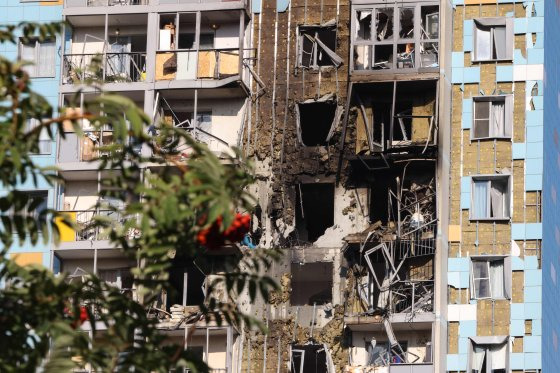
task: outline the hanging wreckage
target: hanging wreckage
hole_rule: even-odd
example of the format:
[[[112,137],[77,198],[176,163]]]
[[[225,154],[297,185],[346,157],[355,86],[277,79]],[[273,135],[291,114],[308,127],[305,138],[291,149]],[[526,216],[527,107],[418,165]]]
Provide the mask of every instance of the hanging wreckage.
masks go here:
[[[351,331],[350,356],[346,371],[354,373],[377,372],[433,372],[432,351],[434,312],[434,266],[438,220],[436,198],[436,169],[438,126],[437,114],[437,80],[353,84],[350,88],[353,99],[348,105],[356,115],[356,154],[349,157],[351,172],[349,176],[350,183],[369,188],[369,210],[370,226],[362,232],[345,236],[344,252],[349,268],[349,284],[346,301],[345,325]]]

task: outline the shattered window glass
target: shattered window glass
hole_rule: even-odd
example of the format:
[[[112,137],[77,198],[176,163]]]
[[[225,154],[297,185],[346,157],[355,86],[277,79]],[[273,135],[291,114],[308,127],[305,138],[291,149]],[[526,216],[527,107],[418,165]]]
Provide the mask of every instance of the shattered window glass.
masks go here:
[[[393,22],[394,8],[380,8],[376,10],[376,40],[378,41],[389,40],[393,38]]]
[[[400,8],[399,12],[400,14],[400,23],[399,36],[401,39],[405,39],[414,38],[414,8],[410,8]]]
[[[356,11],[356,40],[371,40],[371,35],[372,11],[370,10],[365,10],[361,11]]]

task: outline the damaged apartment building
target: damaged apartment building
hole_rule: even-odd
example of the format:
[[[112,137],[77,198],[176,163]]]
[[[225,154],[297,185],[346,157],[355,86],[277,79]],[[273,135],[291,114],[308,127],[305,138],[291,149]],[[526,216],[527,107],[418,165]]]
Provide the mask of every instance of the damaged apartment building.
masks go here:
[[[78,114],[100,92],[85,83],[91,80],[103,81],[104,90],[128,96],[156,122],[183,128],[221,157],[237,145],[255,166],[255,183],[249,188],[257,200],[250,239],[194,261],[176,257],[169,278],[174,291],[165,292],[148,311],[159,320],[161,332],[199,354],[214,373],[264,372],[331,373],[540,372],[547,363],[541,348],[556,356],[559,329],[542,330],[542,320],[556,316],[542,311],[542,293],[557,294],[557,265],[542,247],[560,245],[560,228],[542,226],[548,207],[556,204],[555,178],[543,181],[544,170],[557,166],[558,134],[544,125],[545,78],[543,73],[545,4],[559,14],[552,0],[511,1],[507,0],[394,1],[362,0],[65,0],[61,12],[66,24],[59,55],[59,104]],[[86,228],[94,215],[105,215],[120,223],[119,213],[98,206],[117,207],[113,198],[97,199],[113,170],[98,170],[99,147],[113,142],[111,126],[95,130],[83,119],[83,138],[66,125],[51,154],[65,183],[45,192],[49,204],[69,214],[83,230],[75,231],[62,227],[62,243],[51,250],[50,268],[68,273],[72,282],[94,273],[133,297],[137,296],[130,269],[137,266],[110,244],[103,232]],[[269,330],[267,335],[240,326],[207,324],[197,311],[212,277],[220,274],[223,254],[240,256],[252,247],[281,248],[285,255],[269,272],[281,285],[268,302],[251,304],[242,296],[235,300],[242,310],[262,320]],[[33,54],[38,56],[49,48],[33,45]],[[33,257],[47,263],[46,250]]]
[[[445,290],[446,245],[440,231],[446,231],[448,168],[442,149],[449,149],[446,114],[450,116],[450,80],[443,75],[441,65],[450,60],[439,51],[448,47],[451,5],[432,1],[396,2],[325,0],[301,0],[253,3],[253,44],[257,52],[254,70],[266,87],[264,94],[254,85],[248,124],[243,138],[244,150],[257,161],[255,193],[259,196],[260,246],[285,248],[284,260],[273,269],[282,288],[269,304],[245,306],[263,318],[271,331],[266,337],[249,333],[243,336],[242,362],[253,371],[328,372],[437,372],[445,370],[446,325],[441,315],[446,299],[438,295]]]

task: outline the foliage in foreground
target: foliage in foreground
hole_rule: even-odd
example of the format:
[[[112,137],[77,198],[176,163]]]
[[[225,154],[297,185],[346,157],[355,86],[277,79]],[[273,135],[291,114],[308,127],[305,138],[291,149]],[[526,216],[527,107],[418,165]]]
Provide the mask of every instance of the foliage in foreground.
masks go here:
[[[147,314],[146,309],[154,303],[162,289],[169,290],[168,272],[173,262],[185,263],[204,258],[207,250],[197,242],[197,235],[210,229],[219,220],[219,230],[224,233],[232,224],[238,211],[250,211],[254,202],[245,189],[252,181],[250,168],[235,149],[225,162],[217,158],[207,147],[196,142],[183,130],[153,123],[132,101],[124,97],[103,93],[87,104],[83,112],[60,109],[61,115],[53,118],[53,109],[43,97],[33,91],[23,63],[14,63],[0,56],[0,88],[2,92],[0,110],[0,181],[8,192],[0,197],[1,224],[0,283],[0,372],[35,372],[39,366],[46,372],[62,372],[88,365],[97,371],[112,371],[163,372],[183,367],[202,372],[208,371],[206,365],[181,345],[162,344],[165,336],[157,330],[157,320]],[[32,155],[38,152],[40,133],[46,131],[53,140],[58,132],[64,137],[63,124],[71,124],[77,134],[82,135],[80,123],[85,118],[97,129],[110,125],[115,142],[98,150],[105,155],[98,162],[100,169],[118,170],[105,178],[102,196],[121,201],[124,207],[101,205],[96,207],[118,211],[121,217],[119,225],[113,220],[97,217],[92,228],[103,229],[109,239],[123,254],[140,264],[132,270],[138,297],[134,300],[90,274],[83,282],[72,282],[64,275],[56,276],[46,269],[32,266],[21,267],[8,258],[8,250],[15,244],[41,245],[60,238],[56,219],[78,229],[66,214],[50,209],[34,212],[41,202],[30,197],[19,189],[44,182],[51,184],[62,182],[55,169],[38,165]],[[256,320],[242,313],[229,300],[244,292],[253,302],[260,295],[267,301],[269,292],[276,288],[275,281],[263,274],[278,257],[278,252],[256,250],[243,256],[229,256],[222,259],[223,272],[211,285],[201,310],[205,318],[238,326],[263,327]],[[60,33],[61,24],[41,25],[26,23],[15,27],[0,27],[0,43],[17,43],[16,32],[24,38],[51,39]],[[79,326],[86,318],[90,320],[93,338]],[[229,299],[218,298],[213,290],[218,287],[226,290]],[[41,124],[29,131],[26,125],[32,117]]]

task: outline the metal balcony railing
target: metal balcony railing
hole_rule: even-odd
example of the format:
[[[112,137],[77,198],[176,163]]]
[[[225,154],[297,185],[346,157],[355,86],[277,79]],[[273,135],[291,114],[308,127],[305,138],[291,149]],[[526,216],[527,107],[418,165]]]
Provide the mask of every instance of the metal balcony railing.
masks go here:
[[[408,232],[402,233],[395,244],[396,246],[396,250],[395,257],[400,260],[405,257],[416,257],[430,255],[435,255],[436,245],[437,222],[426,224],[416,228],[410,228]]]
[[[95,80],[105,82],[137,82],[145,80],[146,53],[141,52],[111,53],[85,54],[65,54],[63,57],[63,71],[62,84],[79,84],[91,80]]]
[[[240,74],[239,49],[235,48],[226,48],[222,49],[200,50],[158,51],[156,55],[156,80],[184,80],[207,79],[221,79]]]
[[[391,311],[394,313],[408,313],[413,314],[416,312],[429,312],[433,311],[434,284],[433,280],[421,281],[407,281],[400,281],[396,284],[395,288],[390,290],[390,299]]]
[[[76,222],[78,228],[75,232],[75,241],[107,240],[108,236],[104,229],[94,226],[94,218],[97,216],[102,216],[110,219],[114,222],[113,226],[119,225],[124,223],[121,213],[109,210],[77,210],[73,211],[64,211],[70,214],[72,219]]]

